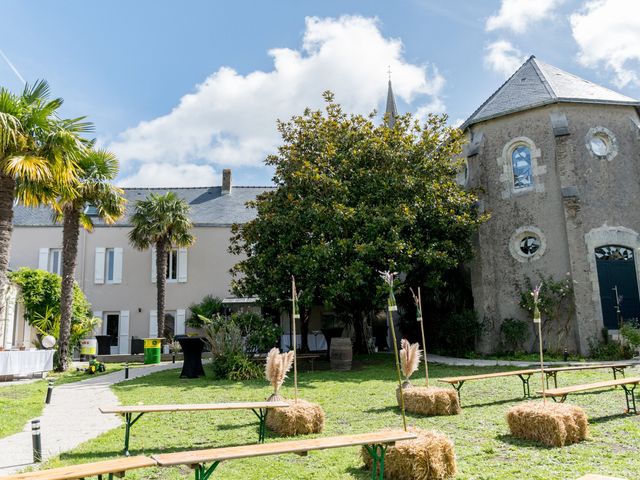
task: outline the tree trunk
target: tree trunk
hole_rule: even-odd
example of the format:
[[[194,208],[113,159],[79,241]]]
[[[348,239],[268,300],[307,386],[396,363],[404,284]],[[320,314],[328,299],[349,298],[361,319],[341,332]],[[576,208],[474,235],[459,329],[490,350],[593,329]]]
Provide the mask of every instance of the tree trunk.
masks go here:
[[[61,300],[60,309],[60,329],[58,341],[58,364],[56,368],[57,371],[64,371],[68,369],[71,352],[70,338],[72,317],[74,277],[77,259],[77,250],[79,234],[79,223],[80,211],[76,208],[72,207],[68,207],[63,210],[64,219],[63,226],[62,273]]]
[[[358,353],[368,353],[368,350],[366,342],[366,336],[364,330],[364,320],[362,311],[353,311],[352,316],[355,335],[354,351]]]
[[[165,304],[167,265],[167,253],[169,247],[165,241],[159,241],[156,245],[156,274],[157,296],[157,316],[158,338],[164,338]]]
[[[0,318],[3,318],[5,304],[4,297],[7,290],[9,281],[7,275],[9,267],[10,245],[12,231],[13,211],[13,205],[15,194],[15,182],[12,177],[0,174]]]
[[[302,353],[309,352],[308,339],[309,326],[310,316],[310,309],[300,307],[300,327],[301,343],[299,347]]]

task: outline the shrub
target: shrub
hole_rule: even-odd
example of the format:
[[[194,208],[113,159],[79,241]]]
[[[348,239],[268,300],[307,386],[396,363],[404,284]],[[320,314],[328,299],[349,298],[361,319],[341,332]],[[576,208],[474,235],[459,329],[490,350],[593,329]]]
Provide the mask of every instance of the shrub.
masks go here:
[[[529,325],[525,321],[512,318],[504,319],[500,327],[500,332],[504,350],[510,353],[515,353],[523,349],[523,345],[529,334]]]
[[[221,298],[208,295],[203,298],[201,302],[196,304],[192,304],[189,308],[191,314],[186,322],[187,325],[194,328],[200,328],[204,326],[205,322],[203,319],[211,319],[215,315],[223,313],[224,309]]]
[[[256,379],[262,377],[262,371],[261,367],[253,362],[244,355],[236,353],[229,353],[215,358],[212,364],[213,374],[215,379],[227,379],[237,381]]]
[[[448,320],[440,325],[440,345],[445,352],[457,355],[462,355],[474,351],[476,342],[483,330],[483,324],[478,320],[476,311],[469,309],[464,309],[459,312],[453,313]]]
[[[635,350],[640,346],[640,328],[636,327],[630,322],[625,322],[622,326],[620,330],[621,335],[632,349]]]
[[[618,360],[629,359],[633,357],[634,353],[632,349],[629,345],[623,345],[616,341],[612,341],[598,340],[592,337],[589,341],[589,356],[596,360]]]
[[[270,319],[256,313],[245,312],[231,314],[231,319],[240,329],[242,336],[246,338],[246,349],[252,352],[256,351],[261,352],[267,351],[277,344],[282,333],[281,328],[273,323]]]

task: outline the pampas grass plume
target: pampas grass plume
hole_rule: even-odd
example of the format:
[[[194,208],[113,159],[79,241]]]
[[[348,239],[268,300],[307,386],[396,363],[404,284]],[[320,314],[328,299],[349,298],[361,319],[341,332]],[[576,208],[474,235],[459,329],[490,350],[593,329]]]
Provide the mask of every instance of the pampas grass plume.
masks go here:
[[[420,362],[420,351],[418,343],[410,344],[406,339],[402,339],[401,343],[400,358],[402,372],[406,380],[417,370]]]
[[[279,349],[274,347],[270,351],[267,356],[267,360],[265,370],[265,376],[266,378],[274,388],[274,394],[277,394],[285,379],[287,373],[290,369],[292,365],[294,357],[294,352],[290,351],[285,353],[280,353]]]

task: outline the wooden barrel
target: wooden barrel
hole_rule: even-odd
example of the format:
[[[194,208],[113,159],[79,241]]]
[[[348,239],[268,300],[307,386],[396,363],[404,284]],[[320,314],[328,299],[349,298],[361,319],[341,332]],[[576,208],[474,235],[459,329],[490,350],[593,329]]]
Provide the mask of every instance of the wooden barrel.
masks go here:
[[[352,360],[352,346],[350,338],[345,338],[339,337],[337,338],[332,338],[330,350],[330,362],[332,370],[346,371],[351,370]]]

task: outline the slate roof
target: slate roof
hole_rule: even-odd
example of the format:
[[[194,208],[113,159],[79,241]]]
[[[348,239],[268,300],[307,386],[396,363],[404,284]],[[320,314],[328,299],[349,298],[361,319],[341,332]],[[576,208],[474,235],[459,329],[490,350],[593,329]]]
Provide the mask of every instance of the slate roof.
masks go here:
[[[115,225],[120,226],[130,226],[129,219],[134,210],[136,201],[144,199],[150,193],[162,194],[172,191],[191,205],[191,219],[195,226],[229,226],[235,223],[245,223],[256,217],[255,210],[246,208],[245,203],[256,198],[256,196],[275,187],[253,187],[233,186],[231,194],[222,195],[220,186],[215,187],[187,188],[124,188],[125,196],[128,201],[125,214]],[[31,208],[18,205],[14,207],[14,226],[54,226],[50,209],[45,207]],[[95,219],[96,226],[104,225],[99,220]]]
[[[624,105],[640,106],[639,101],[588,81],[538,60],[535,56],[531,56],[502,86],[479,107],[461,126],[463,130],[473,124],[493,118],[549,104],[561,102]]]

